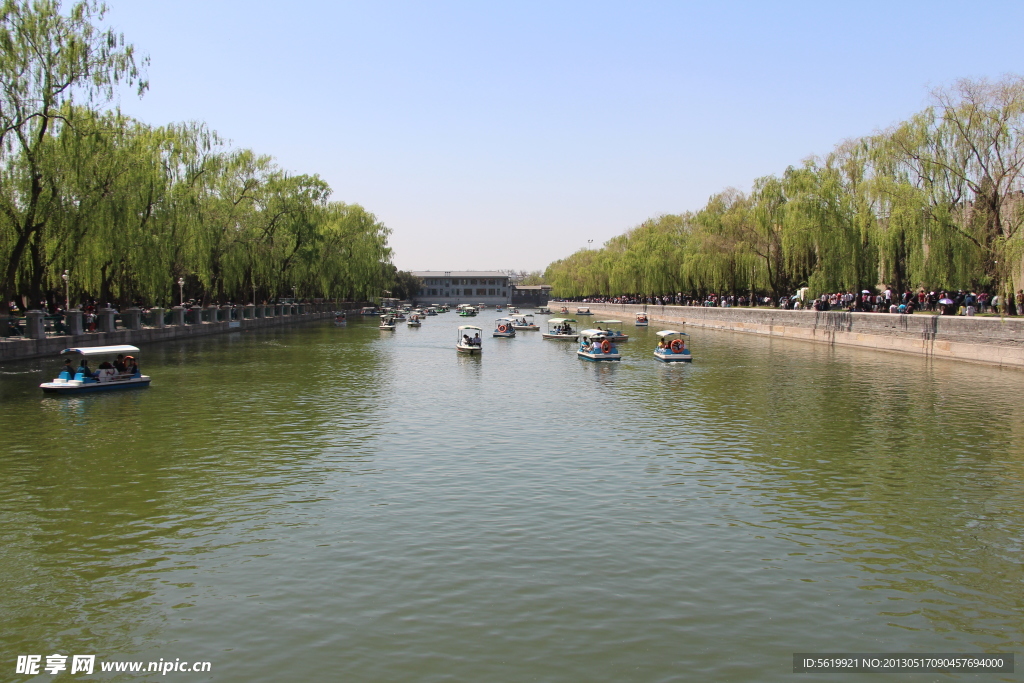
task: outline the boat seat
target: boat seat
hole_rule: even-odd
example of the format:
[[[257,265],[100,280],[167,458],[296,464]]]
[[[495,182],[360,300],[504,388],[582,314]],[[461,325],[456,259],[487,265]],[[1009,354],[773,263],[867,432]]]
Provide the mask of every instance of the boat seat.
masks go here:
[[[84,373],[79,372],[77,373],[76,373],[73,379],[80,382],[84,381],[85,379]]]

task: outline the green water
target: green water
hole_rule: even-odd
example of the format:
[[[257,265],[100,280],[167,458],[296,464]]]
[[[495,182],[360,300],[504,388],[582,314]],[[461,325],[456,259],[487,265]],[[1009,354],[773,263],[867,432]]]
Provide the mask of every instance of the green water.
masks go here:
[[[620,364],[581,363],[570,344],[523,331],[513,340],[489,338],[493,313],[471,321],[485,328],[484,357],[457,357],[455,313],[427,319],[422,328],[380,332],[373,321],[238,333],[144,347],[141,366],[154,380],[150,389],[75,397],[44,397],[37,387],[56,373],[59,358],[0,365],[0,680],[30,680],[14,673],[17,654],[96,654],[98,673],[64,680],[118,679],[98,671],[101,661],[209,660],[210,674],[127,675],[117,680],[306,681],[791,681],[793,652],[1015,652],[1024,638],[1022,548],[1024,541],[1024,374],[1013,371],[693,329],[694,364],[663,365],[653,360],[654,328],[632,330]],[[950,680],[941,674],[914,674],[899,680]]]

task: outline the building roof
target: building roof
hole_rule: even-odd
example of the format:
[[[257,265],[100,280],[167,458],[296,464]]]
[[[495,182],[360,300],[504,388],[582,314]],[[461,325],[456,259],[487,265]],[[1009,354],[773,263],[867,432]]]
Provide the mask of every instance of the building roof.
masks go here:
[[[531,285],[527,286],[521,285],[513,285],[513,288],[517,290],[542,290],[546,289],[548,290],[552,289],[552,285]]]
[[[497,271],[412,271],[412,275],[422,278],[509,278],[508,274]]]

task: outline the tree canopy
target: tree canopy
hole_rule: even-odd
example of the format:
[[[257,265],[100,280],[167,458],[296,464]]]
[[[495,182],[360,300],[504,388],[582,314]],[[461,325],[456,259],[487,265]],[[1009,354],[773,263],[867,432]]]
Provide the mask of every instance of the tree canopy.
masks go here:
[[[782,174],[756,179],[749,194],[731,188],[712,196],[700,211],[654,218],[605,243],[599,251],[584,250],[549,265],[544,277],[561,296],[686,293],[766,293],[779,296],[806,285],[813,294],[888,285],[898,288],[982,289],[1007,294],[1022,286],[1024,199],[1024,78],[1013,76],[997,82],[964,79],[934,92],[932,106],[887,130],[838,144],[829,154],[787,168]]]
[[[387,228],[361,206],[330,201],[331,189],[318,175],[292,174],[279,168],[271,157],[231,147],[200,122],[154,126],[132,119],[108,107],[119,88],[132,87],[141,96],[149,86],[144,73],[147,62],[120,34],[100,27],[107,7],[93,0],[76,1],[64,14],[59,0],[4,0],[0,6],[0,282],[3,305],[18,297],[32,306],[64,289],[61,274],[68,273],[73,302],[86,295],[103,301],[175,303],[178,278],[185,280],[185,296],[201,299],[236,300],[252,297],[268,299],[294,291],[305,297],[370,298],[389,285]]]

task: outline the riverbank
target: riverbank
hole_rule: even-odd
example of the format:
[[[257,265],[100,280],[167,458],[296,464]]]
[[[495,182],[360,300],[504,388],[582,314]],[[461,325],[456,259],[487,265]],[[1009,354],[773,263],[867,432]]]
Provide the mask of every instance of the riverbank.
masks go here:
[[[604,316],[622,319],[626,325],[632,324],[636,312],[646,311],[654,322],[766,335],[811,342],[864,348],[1024,369],[1024,318],[1007,318],[871,313],[800,311],[759,308],[722,308],[625,304],[587,304],[551,301],[548,306],[555,312],[565,305],[572,315],[578,306],[588,306],[597,318]]]
[[[335,313],[328,304],[303,304],[301,309],[314,309],[291,313],[289,309],[299,310],[300,306],[280,307],[270,315],[212,322],[204,321],[158,327],[141,327],[137,329],[121,329],[109,332],[100,332],[71,335],[48,335],[42,338],[10,338],[0,339],[0,362],[58,355],[63,349],[79,346],[99,346],[125,344],[138,345],[199,336],[306,323],[335,317]],[[273,311],[273,306],[266,306],[267,311]]]

